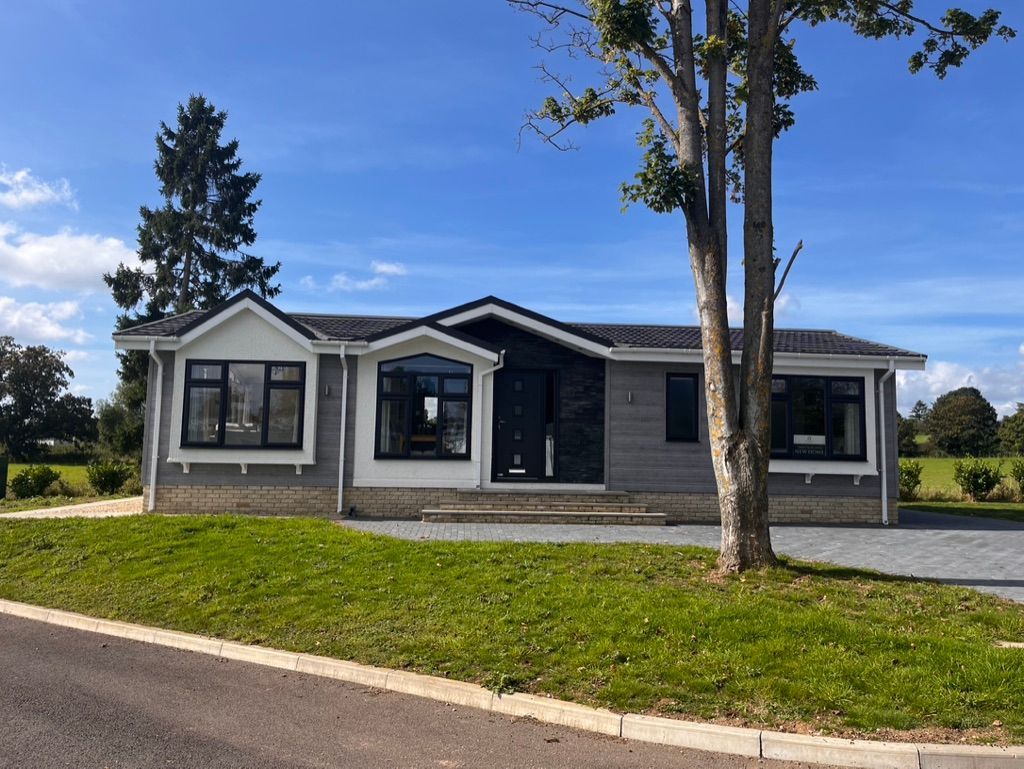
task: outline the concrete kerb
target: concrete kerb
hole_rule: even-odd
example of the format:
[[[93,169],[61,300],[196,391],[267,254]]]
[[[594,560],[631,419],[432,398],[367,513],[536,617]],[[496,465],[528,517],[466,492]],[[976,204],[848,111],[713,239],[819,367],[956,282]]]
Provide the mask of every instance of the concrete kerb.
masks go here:
[[[632,714],[621,715],[611,711],[529,694],[496,694],[478,685],[408,672],[363,665],[353,662],[248,645],[192,634],[104,619],[0,599],[0,613],[70,628],[303,673],[484,710],[515,717],[528,717],[540,721],[623,738],[727,754],[873,769],[1019,769],[1024,766],[1024,746],[998,747],[874,742],[772,732]]]

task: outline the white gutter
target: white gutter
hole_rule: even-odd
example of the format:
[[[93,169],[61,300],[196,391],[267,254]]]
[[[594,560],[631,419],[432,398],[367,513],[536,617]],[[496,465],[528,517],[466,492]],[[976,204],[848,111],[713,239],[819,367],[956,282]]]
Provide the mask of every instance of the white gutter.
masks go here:
[[[879,395],[879,426],[880,446],[882,525],[889,526],[888,501],[888,473],[886,453],[887,444],[886,427],[885,384],[894,374],[896,370],[895,361],[890,358],[887,372],[880,378],[878,387]]]
[[[339,353],[342,369],[340,435],[338,482],[337,514],[344,515],[344,494],[343,490],[344,478],[346,431],[347,419],[347,396],[349,369],[346,357],[346,350],[343,344]]]
[[[479,395],[481,399],[477,402],[482,402],[482,396],[484,378],[503,368],[504,364],[504,357],[506,352],[503,348],[498,355],[498,361],[496,365],[481,372],[481,391]],[[482,488],[484,484],[484,464],[482,460],[483,454],[483,445],[479,448],[481,459],[479,464],[478,477],[478,487]],[[491,408],[492,412],[492,426],[493,424],[493,411],[494,407],[493,386],[492,388]],[[493,445],[493,435],[492,437],[492,447]],[[481,429],[481,437],[483,432]]]
[[[149,356],[156,364],[155,403],[153,414],[153,433],[151,449],[149,481],[149,496],[147,509],[150,513],[155,510],[155,500],[157,485],[158,456],[161,420],[163,365],[162,359],[156,354],[155,347],[156,340],[151,338],[149,349]]]

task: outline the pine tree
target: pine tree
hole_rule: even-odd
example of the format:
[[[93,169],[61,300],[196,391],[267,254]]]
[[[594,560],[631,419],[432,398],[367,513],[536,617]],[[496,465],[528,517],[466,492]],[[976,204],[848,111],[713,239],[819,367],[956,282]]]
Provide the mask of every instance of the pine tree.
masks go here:
[[[262,258],[242,251],[255,242],[254,216],[262,201],[251,198],[262,176],[255,172],[242,172],[237,139],[220,143],[228,113],[218,110],[201,95],[191,95],[186,105],[178,104],[176,129],[162,122],[156,138],[157,154],[155,169],[164,203],[160,208],[141,207],[137,251],[141,266],[119,265],[115,272],[103,276],[122,312],[116,324],[120,329],[190,310],[211,308],[242,288],[251,288],[266,298],[278,295],[281,287],[273,282],[281,263],[267,265]],[[128,352],[120,357],[120,378],[126,392],[144,393],[146,388],[131,385],[145,382],[148,366],[145,354]],[[143,402],[135,398],[128,406],[141,412]]]

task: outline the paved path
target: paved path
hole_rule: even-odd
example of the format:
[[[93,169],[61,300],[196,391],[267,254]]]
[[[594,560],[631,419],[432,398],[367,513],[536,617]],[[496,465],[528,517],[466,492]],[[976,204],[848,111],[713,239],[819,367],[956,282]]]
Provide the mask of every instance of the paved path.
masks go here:
[[[1024,602],[1024,524],[1003,521],[902,510],[898,528],[788,525],[772,527],[773,544],[778,552],[796,557],[911,576],[933,578],[986,591]],[[346,520],[344,526],[407,539],[567,542],[631,542],[718,547],[721,533],[717,525],[628,526],[516,524],[426,523],[415,521]]]
[[[0,514],[0,520],[7,519],[34,519],[76,517],[98,518],[131,515],[142,513],[143,496],[133,497],[49,508],[37,509]]]
[[[431,768],[550,769],[585,767],[613,769],[795,769],[800,765],[696,752],[627,741],[315,677],[102,636],[0,614],[0,768],[56,769],[60,767],[251,769],[309,769],[313,767]]]

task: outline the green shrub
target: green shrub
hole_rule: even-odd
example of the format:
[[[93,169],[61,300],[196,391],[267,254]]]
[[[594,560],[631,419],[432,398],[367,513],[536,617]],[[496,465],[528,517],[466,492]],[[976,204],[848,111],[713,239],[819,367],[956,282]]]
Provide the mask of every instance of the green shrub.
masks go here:
[[[122,493],[132,496],[141,496],[143,493],[143,488],[139,474],[133,473],[132,477],[127,480],[121,489]]]
[[[1010,465],[1009,476],[1016,482],[1018,493],[1022,498],[1024,502],[1024,459],[1014,459]]]
[[[9,483],[11,490],[15,496],[21,499],[41,496],[45,494],[48,488],[60,478],[61,473],[46,465],[31,465],[18,473]]]
[[[922,482],[921,478],[923,470],[923,466],[921,462],[913,460],[900,460],[899,465],[899,498],[907,500],[912,500],[916,498],[920,490]]]
[[[86,470],[88,481],[98,494],[113,494],[120,490],[133,474],[133,469],[126,463],[115,461],[106,461],[89,464]]]
[[[994,466],[980,459],[969,457],[962,460],[956,460],[953,465],[953,479],[964,494],[974,501],[984,500],[1003,480],[1002,463]]]

